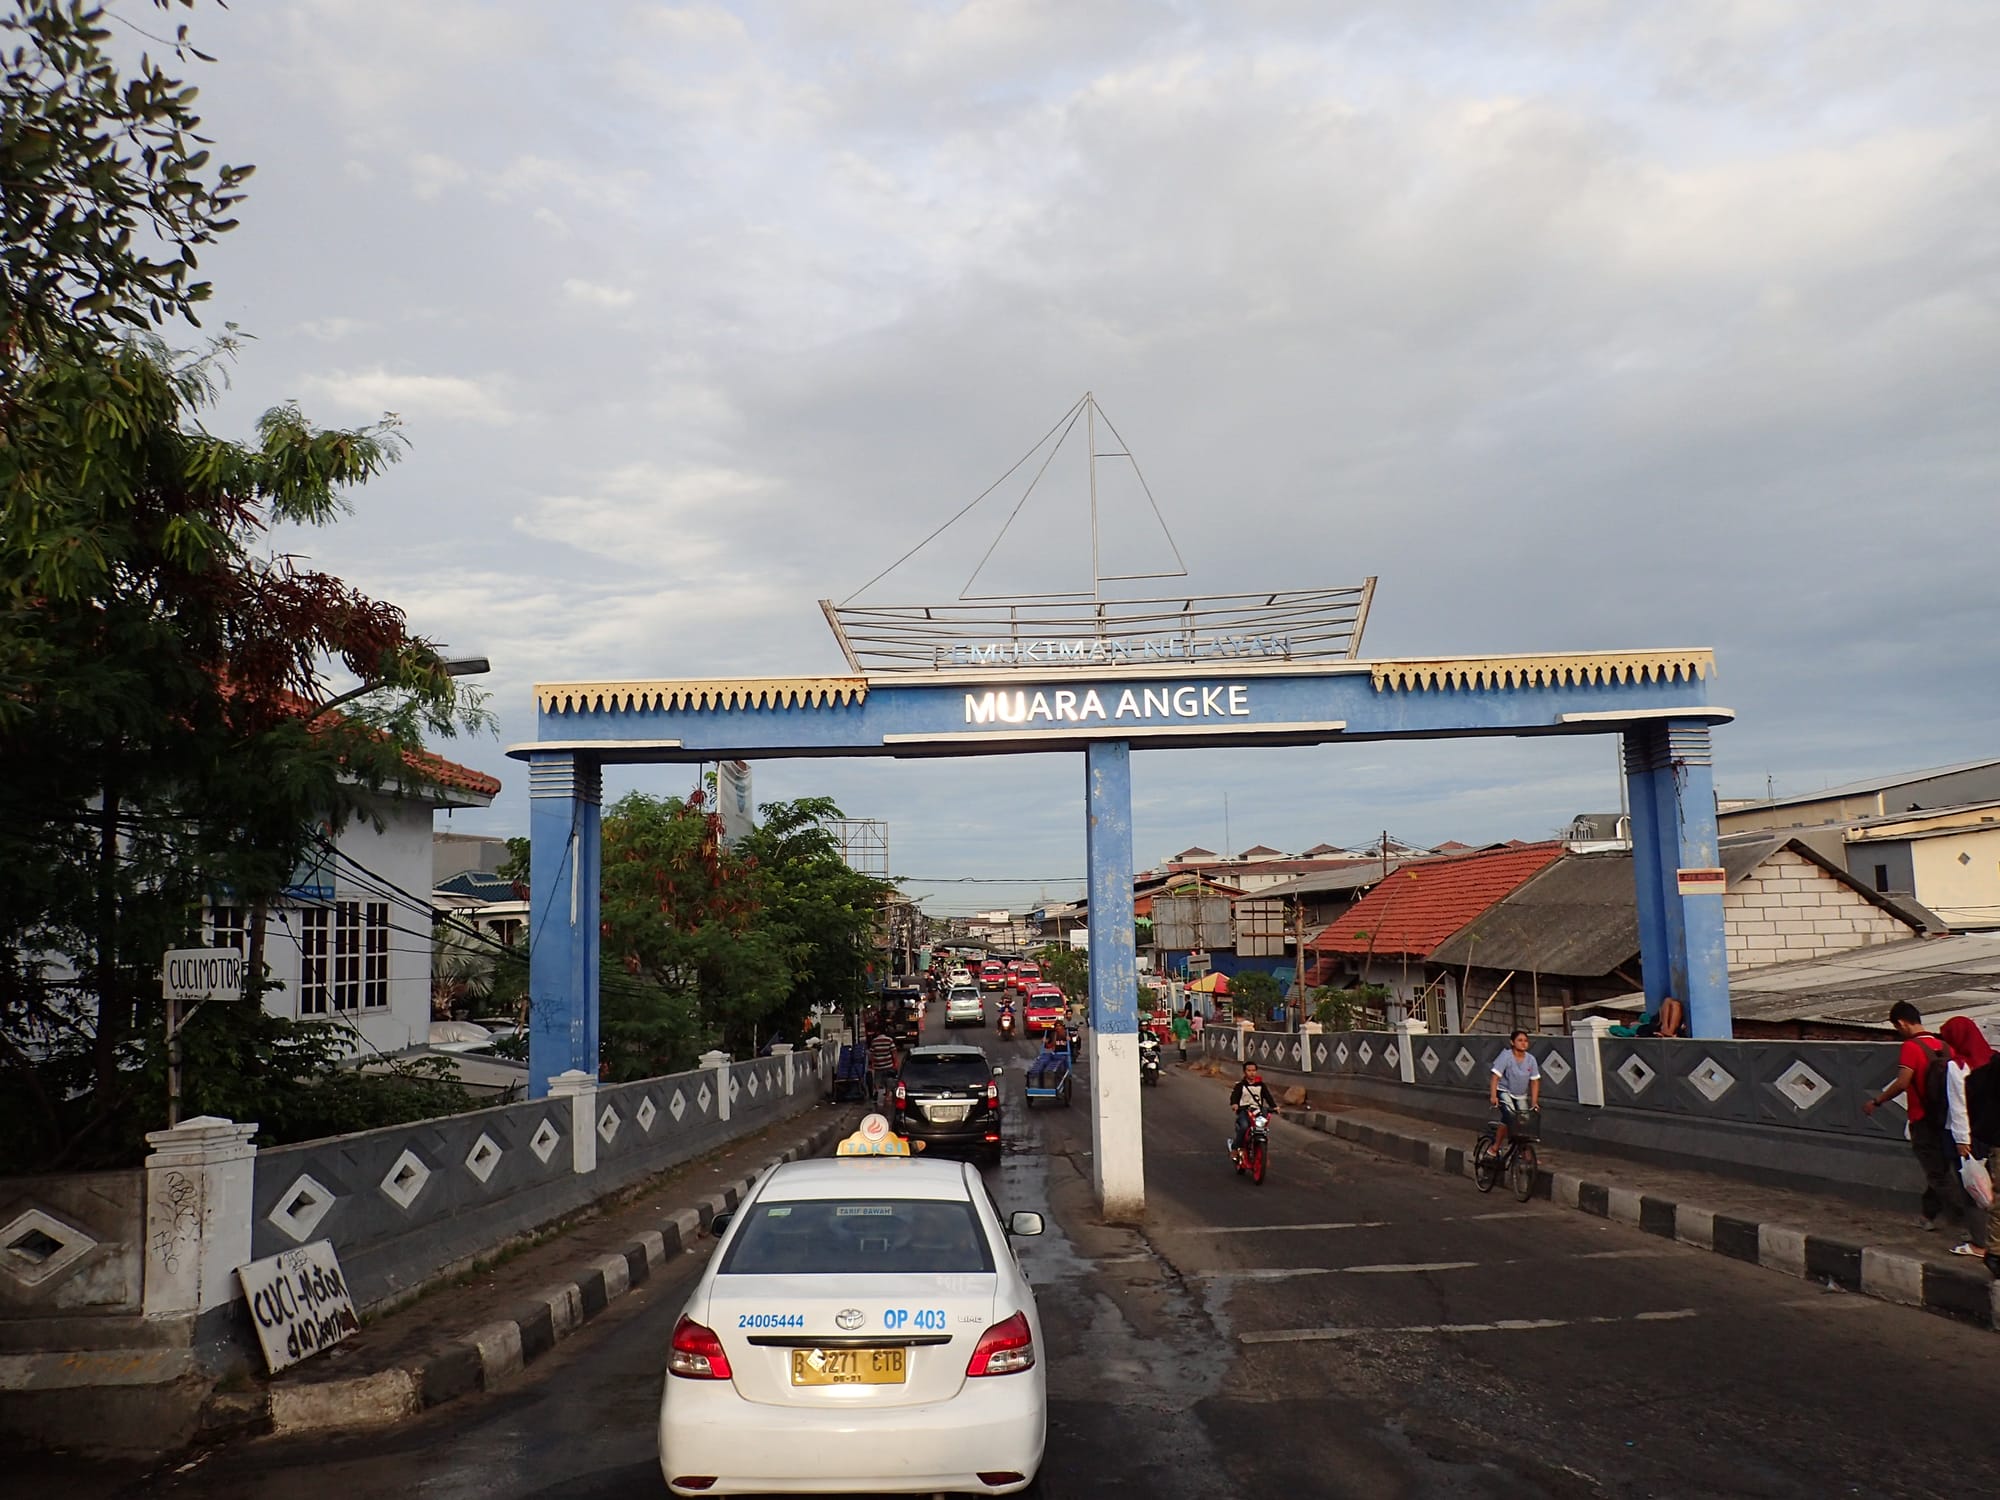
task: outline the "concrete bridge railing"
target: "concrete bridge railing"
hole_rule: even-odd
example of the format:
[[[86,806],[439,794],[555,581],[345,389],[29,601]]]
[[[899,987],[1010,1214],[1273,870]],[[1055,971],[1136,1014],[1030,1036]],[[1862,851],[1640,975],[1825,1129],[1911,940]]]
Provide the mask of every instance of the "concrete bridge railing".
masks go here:
[[[1550,1145],[1715,1172],[1756,1182],[1821,1191],[1876,1204],[1901,1203],[1921,1183],[1905,1141],[1901,1104],[1864,1116],[1860,1105],[1895,1076],[1897,1043],[1796,1040],[1722,1041],[1611,1036],[1606,1023],[1594,1022],[1572,1036],[1531,1038],[1543,1074],[1544,1138]],[[1339,1102],[1381,1106],[1474,1131],[1488,1116],[1486,1097],[1492,1063],[1508,1042],[1497,1034],[1432,1035],[1417,1021],[1390,1031],[1279,1033],[1220,1027],[1206,1029],[1201,1050],[1214,1062],[1252,1060],[1278,1076],[1296,1074]]]
[[[714,1052],[688,1072],[612,1086],[577,1072],[552,1080],[550,1096],[454,1116],[262,1150],[252,1144],[257,1125],[203,1117],[148,1136],[153,1150],[143,1169],[0,1180],[0,1396],[12,1410],[0,1426],[24,1430],[17,1416],[36,1392],[166,1386],[258,1356],[234,1271],[248,1261],[322,1239],[331,1241],[357,1305],[364,1313],[405,1299],[466,1265],[634,1183],[811,1106],[827,1096],[836,1048],[736,1061]]]

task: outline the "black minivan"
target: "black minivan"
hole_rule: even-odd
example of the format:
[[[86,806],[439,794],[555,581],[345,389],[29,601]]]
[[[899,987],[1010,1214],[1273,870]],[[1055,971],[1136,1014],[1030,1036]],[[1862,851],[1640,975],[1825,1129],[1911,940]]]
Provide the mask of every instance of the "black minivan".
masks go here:
[[[945,1044],[915,1047],[905,1055],[894,1093],[895,1131],[914,1142],[922,1141],[927,1151],[956,1151],[997,1160],[1003,1150],[999,1075],[982,1049],[973,1046]]]

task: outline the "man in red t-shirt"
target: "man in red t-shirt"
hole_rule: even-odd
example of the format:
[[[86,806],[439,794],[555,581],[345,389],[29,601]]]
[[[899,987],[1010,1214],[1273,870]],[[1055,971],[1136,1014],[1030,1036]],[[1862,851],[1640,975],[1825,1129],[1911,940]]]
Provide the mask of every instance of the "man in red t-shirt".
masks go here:
[[[1896,1077],[1884,1091],[1863,1104],[1864,1113],[1870,1114],[1901,1092],[1907,1107],[1909,1141],[1925,1176],[1921,1228],[1933,1230],[1940,1214],[1947,1209],[1962,1218],[1967,1201],[1956,1166],[1956,1147],[1947,1143],[1945,1119],[1932,1119],[1924,1104],[1929,1068],[1946,1066],[1950,1055],[1943,1041],[1925,1027],[1920,1010],[1908,1001],[1899,1001],[1890,1009],[1889,1021],[1901,1040]]]

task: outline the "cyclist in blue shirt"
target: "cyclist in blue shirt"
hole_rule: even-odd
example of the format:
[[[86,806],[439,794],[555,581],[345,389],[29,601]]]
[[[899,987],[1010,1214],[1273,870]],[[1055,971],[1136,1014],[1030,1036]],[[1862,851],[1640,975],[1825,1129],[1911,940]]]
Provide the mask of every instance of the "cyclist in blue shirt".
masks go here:
[[[1493,1150],[1496,1157],[1506,1150],[1510,1125],[1525,1111],[1538,1108],[1541,1072],[1538,1062],[1529,1049],[1529,1037],[1527,1031],[1517,1029],[1510,1036],[1510,1047],[1495,1059],[1489,1081],[1489,1104],[1498,1107],[1500,1122]]]

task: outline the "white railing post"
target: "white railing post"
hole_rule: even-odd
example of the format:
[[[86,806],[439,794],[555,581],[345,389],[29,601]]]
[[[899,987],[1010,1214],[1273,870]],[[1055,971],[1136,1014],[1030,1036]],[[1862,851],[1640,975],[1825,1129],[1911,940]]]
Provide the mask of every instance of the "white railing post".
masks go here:
[[[1395,1024],[1398,1035],[1398,1065],[1401,1081],[1406,1084],[1415,1084],[1416,1078],[1413,1039],[1418,1036],[1429,1036],[1427,1021],[1406,1015]]]
[[[731,1057],[726,1051],[713,1050],[700,1055],[699,1061],[701,1066],[710,1069],[714,1074],[717,1099],[717,1119],[726,1123],[731,1117],[730,1083],[731,1079]]]
[[[572,1169],[574,1174],[591,1174],[596,1170],[598,1138],[595,1107],[596,1079],[584,1070],[570,1069],[549,1079],[549,1096],[553,1099],[569,1099],[571,1117]]]
[[[1583,1017],[1572,1024],[1578,1103],[1585,1106],[1603,1107],[1605,1103],[1604,1076],[1600,1047],[1601,1040],[1615,1023],[1606,1017]]]
[[[146,1160],[145,1235],[141,1307],[148,1318],[191,1316],[228,1302],[236,1295],[233,1271],[250,1260],[255,1150],[252,1140],[258,1127],[211,1116],[197,1116],[172,1129],[147,1133],[151,1151]]]

